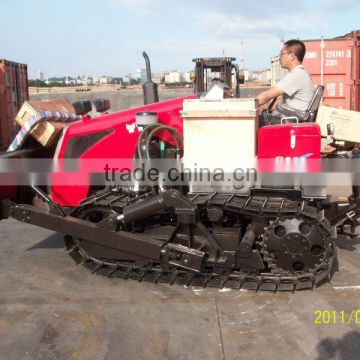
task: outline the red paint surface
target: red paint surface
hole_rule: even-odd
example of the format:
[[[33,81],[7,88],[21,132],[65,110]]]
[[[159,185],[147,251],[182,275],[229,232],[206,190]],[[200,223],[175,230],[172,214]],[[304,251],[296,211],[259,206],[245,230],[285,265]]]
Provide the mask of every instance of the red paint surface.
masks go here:
[[[281,173],[303,173],[316,172],[320,171],[320,160],[321,136],[320,127],[315,123],[310,123],[306,124],[282,125],[265,126],[259,129],[258,138],[258,171],[268,173],[272,172]]]
[[[258,158],[267,158],[288,157],[292,158],[297,157],[304,157],[309,159],[320,158],[321,135],[320,128],[316,123],[288,125],[277,125],[265,126],[259,129],[258,138]],[[293,137],[293,148],[291,145]]]
[[[77,173],[62,173],[54,174],[52,178],[54,185],[51,187],[52,199],[64,206],[77,206],[79,202],[88,196],[89,189],[89,185],[82,185],[89,183],[89,172],[104,172],[104,167],[108,159],[128,159],[120,162],[123,166],[126,162],[130,166],[135,153],[135,147],[140,133],[137,129],[132,133],[127,130],[126,125],[131,125],[135,123],[135,116],[137,112],[148,111],[153,111],[158,113],[159,123],[175,127],[182,135],[183,131],[183,121],[179,114],[182,109],[184,100],[198,97],[195,95],[192,95],[184,97],[143,106],[114,113],[102,116],[84,121],[80,121],[70,124],[66,131],[57,157],[59,160],[63,159],[68,142],[70,138],[104,131],[110,129],[114,131],[98,142],[83,154],[79,158],[84,160],[91,159],[95,159],[89,170],[89,161],[86,162],[86,169]],[[165,132],[156,135],[165,141],[171,142],[169,135]]]

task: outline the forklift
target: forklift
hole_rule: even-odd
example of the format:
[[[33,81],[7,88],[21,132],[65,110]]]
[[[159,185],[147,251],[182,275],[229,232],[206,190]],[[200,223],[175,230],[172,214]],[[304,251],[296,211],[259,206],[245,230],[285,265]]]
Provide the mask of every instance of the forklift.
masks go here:
[[[232,90],[232,75],[235,74],[235,82],[236,80],[235,89],[236,87],[235,95],[238,99],[240,96],[240,87],[239,85],[244,83],[244,76],[243,72],[239,70],[239,66],[235,62],[236,58],[230,57],[220,57],[216,58],[196,58],[192,60],[195,64],[195,68],[194,71],[195,75],[194,88],[194,93],[202,93],[208,90],[208,86],[212,82],[208,80],[211,79],[210,73],[216,73],[216,79],[221,81]]]

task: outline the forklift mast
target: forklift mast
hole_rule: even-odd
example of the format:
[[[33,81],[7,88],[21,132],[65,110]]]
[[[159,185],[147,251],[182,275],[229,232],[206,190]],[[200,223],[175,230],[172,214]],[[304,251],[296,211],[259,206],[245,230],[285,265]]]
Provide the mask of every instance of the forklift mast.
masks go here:
[[[231,90],[232,88],[232,79],[233,69],[235,70],[236,88],[236,97],[239,98],[240,96],[240,91],[239,84],[244,84],[244,75],[240,74],[238,65],[233,62],[237,59],[236,58],[228,57],[221,57],[217,58],[197,58],[192,60],[195,64],[195,74],[194,93],[201,93],[207,91],[208,87],[208,81],[210,77],[210,73],[215,73],[217,74],[216,78],[220,78]]]

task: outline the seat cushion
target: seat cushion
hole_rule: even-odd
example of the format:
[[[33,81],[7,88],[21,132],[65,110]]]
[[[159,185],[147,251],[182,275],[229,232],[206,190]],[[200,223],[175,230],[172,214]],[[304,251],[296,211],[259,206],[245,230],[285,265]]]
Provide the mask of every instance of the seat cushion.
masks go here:
[[[301,121],[306,121],[308,117],[309,113],[307,111],[303,111],[295,109],[285,104],[279,104],[278,106],[277,104],[276,110],[280,112],[283,116],[287,117],[294,116],[298,118],[300,122]]]

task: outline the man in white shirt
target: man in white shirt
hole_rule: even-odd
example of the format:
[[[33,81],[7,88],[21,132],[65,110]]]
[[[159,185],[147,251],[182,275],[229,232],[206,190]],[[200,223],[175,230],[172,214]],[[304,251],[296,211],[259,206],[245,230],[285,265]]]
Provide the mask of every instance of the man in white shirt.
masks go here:
[[[260,106],[275,98],[282,98],[282,102],[291,107],[298,110],[306,110],[314,94],[315,89],[311,78],[309,74],[302,64],[306,51],[304,43],[299,40],[290,40],[285,42],[280,53],[280,63],[281,67],[289,70],[289,73],[278,83],[269,89],[259,93],[256,97],[258,100]],[[276,114],[276,110],[274,116],[281,117],[281,113]]]

